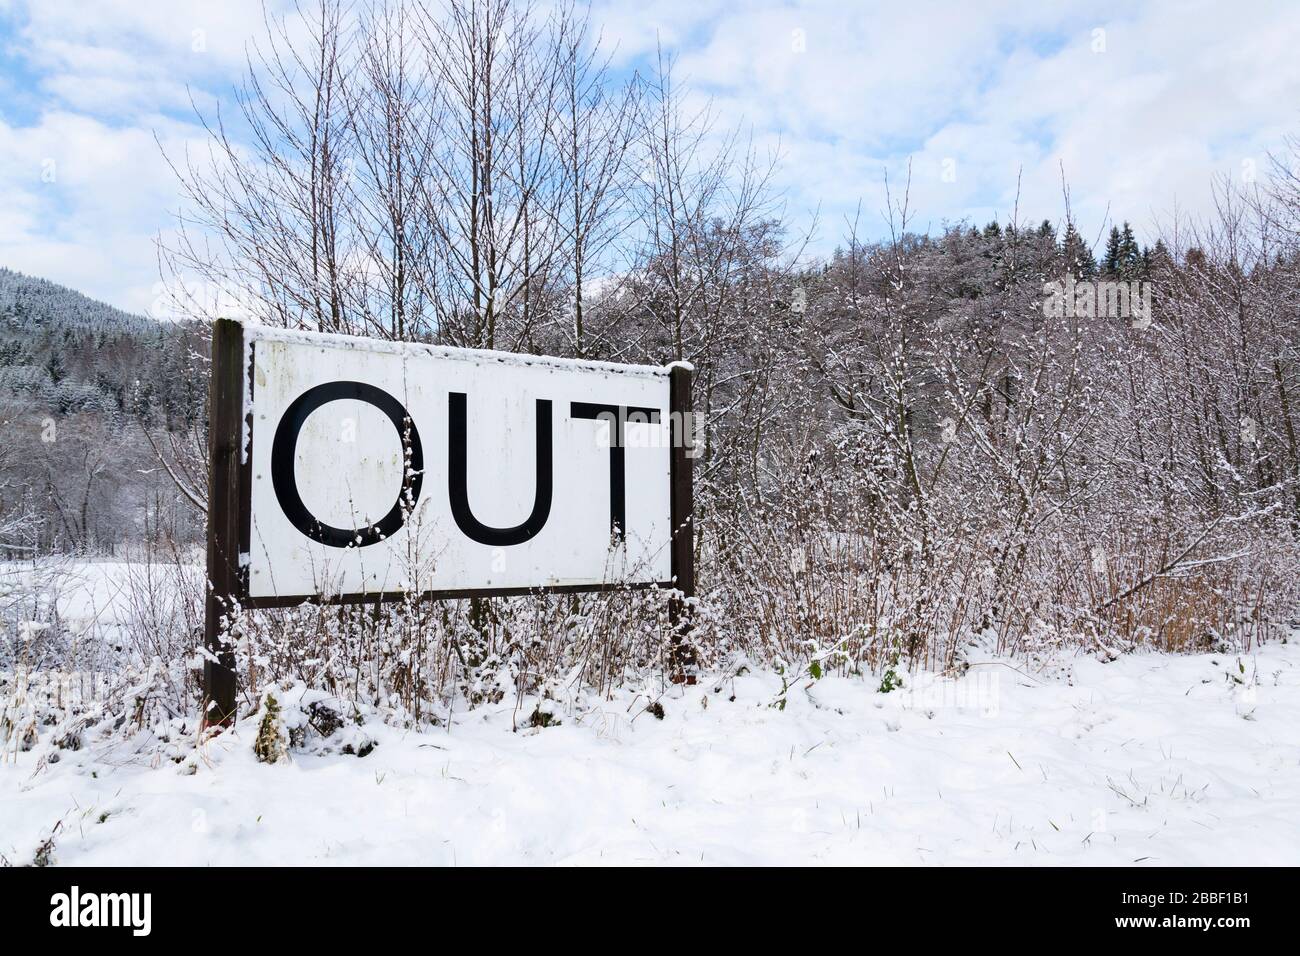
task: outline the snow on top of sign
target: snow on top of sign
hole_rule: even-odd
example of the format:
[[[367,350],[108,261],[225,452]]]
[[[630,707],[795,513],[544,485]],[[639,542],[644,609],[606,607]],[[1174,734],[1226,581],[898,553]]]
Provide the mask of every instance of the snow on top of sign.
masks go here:
[[[640,377],[666,377],[672,367],[689,363],[674,363],[668,366],[624,364],[489,350],[458,348],[420,343],[400,342],[329,333],[290,330],[260,325],[244,325],[244,339],[246,348],[256,341],[264,341],[347,349],[361,349],[372,352],[426,356],[476,362],[546,367],[565,370],[584,369]]]

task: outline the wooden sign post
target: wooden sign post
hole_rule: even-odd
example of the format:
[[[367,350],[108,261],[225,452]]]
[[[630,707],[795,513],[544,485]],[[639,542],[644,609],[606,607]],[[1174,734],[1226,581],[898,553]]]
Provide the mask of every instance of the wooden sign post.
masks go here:
[[[245,367],[243,330],[240,323],[220,318],[213,325],[209,398],[209,461],[207,531],[207,582],[205,607],[204,724],[227,725],[235,719],[236,699],[235,662],[227,627],[222,626],[244,590],[241,585],[240,546],[244,498],[242,493],[241,464],[245,423],[244,412]]]
[[[691,381],[691,368],[680,364],[672,367],[670,373],[671,468],[672,560],[673,582],[683,597],[670,603],[671,642],[669,665],[670,678],[675,683],[695,684],[696,657],[688,636],[692,627],[693,603],[695,596],[693,490],[693,456]]]

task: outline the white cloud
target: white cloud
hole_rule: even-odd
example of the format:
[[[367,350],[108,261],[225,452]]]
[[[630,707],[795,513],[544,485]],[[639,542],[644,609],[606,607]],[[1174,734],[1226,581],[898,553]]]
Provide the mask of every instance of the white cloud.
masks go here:
[[[1100,229],[1107,216],[1129,218],[1149,239],[1174,202],[1192,213],[1209,209],[1215,174],[1241,175],[1243,161],[1253,158],[1262,174],[1266,155],[1300,120],[1293,110],[1300,90],[1300,60],[1289,49],[1300,30],[1300,3],[1245,2],[1232,5],[1162,1],[1140,5],[1112,2],[962,4],[923,2],[871,5],[806,2],[715,6],[691,2],[650,4],[643,19],[608,37],[633,51],[653,47],[656,28],[680,40],[678,66],[712,101],[721,120],[752,125],[760,141],[780,138],[788,158],[780,177],[792,210],[822,208],[823,252],[835,239],[861,197],[867,233],[882,234],[883,171],[899,186],[912,162],[911,204],[918,224],[1012,215],[1020,180],[1020,214],[1034,218],[1062,218],[1061,166],[1070,184],[1073,211],[1086,233]]]
[[[720,124],[752,127],[756,146],[785,153],[777,183],[797,224],[821,206],[820,252],[832,247],[861,200],[865,235],[883,235],[884,177],[899,190],[911,161],[914,226],[1011,216],[1020,177],[1020,213],[1034,219],[1062,217],[1061,166],[1069,179],[1075,215],[1087,235],[1095,234],[1107,216],[1131,219],[1147,237],[1173,204],[1194,212],[1208,210],[1214,174],[1240,175],[1247,160],[1263,175],[1269,151],[1299,125],[1300,60],[1291,48],[1300,32],[1300,3],[1154,1],[1141,5],[1114,0],[876,3],[691,0],[604,0],[593,10],[620,68],[644,67],[659,41],[676,58],[680,77],[693,85],[695,103],[711,97]],[[229,103],[251,39],[263,31],[258,0],[226,2],[119,0],[93,5],[68,0],[0,1],[0,16],[18,27],[0,46],[10,67],[0,67],[0,158],[0,263],[43,275],[128,307],[146,309],[157,274],[152,241],[180,197],[154,140],[155,132],[176,150],[203,137],[188,115],[191,94],[206,108]],[[58,167],[54,183],[41,179],[48,159]],[[1105,52],[1094,52],[1095,30],[1104,30]]]
[[[184,150],[187,130],[158,116],[150,128],[112,126],[89,116],[53,110],[32,125],[16,127],[0,122],[0,190],[6,195],[5,214],[0,217],[0,263],[24,272],[49,278],[124,307],[143,311],[153,298],[147,293],[157,272],[153,238],[166,224],[166,211],[177,206],[174,180],[155,139],[155,131],[172,152]]]
[[[2,77],[13,93],[13,110],[0,109],[0,189],[6,198],[0,217],[0,264],[57,281],[126,308],[143,311],[151,305],[157,274],[154,238],[168,227],[179,200],[178,186],[158,144],[175,156],[204,136],[193,118],[191,102],[207,109],[228,95],[243,66],[245,46],[262,21],[261,4],[253,0],[220,3],[119,0],[93,5],[65,0],[42,0],[0,8],[17,29],[3,45],[8,64],[22,73]]]

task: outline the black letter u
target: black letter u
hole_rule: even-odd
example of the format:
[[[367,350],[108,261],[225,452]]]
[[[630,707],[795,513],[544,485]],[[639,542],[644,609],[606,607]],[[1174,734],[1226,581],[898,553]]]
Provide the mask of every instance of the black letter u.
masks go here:
[[[552,409],[550,400],[536,400],[536,462],[535,497],[531,513],[523,523],[512,527],[498,528],[487,526],[475,518],[469,505],[467,485],[467,397],[465,393],[450,392],[449,397],[449,492],[452,515],[459,529],[472,540],[489,546],[506,546],[522,544],[538,534],[547,521],[552,501],[553,478],[552,471]]]

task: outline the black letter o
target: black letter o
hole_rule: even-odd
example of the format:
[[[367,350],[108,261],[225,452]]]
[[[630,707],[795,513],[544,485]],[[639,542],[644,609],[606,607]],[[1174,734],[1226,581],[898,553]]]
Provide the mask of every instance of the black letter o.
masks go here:
[[[291,523],[305,535],[328,546],[338,548],[363,547],[377,543],[397,531],[404,524],[403,501],[409,501],[412,508],[420,496],[423,479],[423,454],[419,435],[404,406],[390,394],[372,385],[353,381],[335,381],[311,388],[296,399],[288,408],[278,424],[272,445],[271,472],[274,491],[284,513]],[[345,529],[327,525],[315,518],[302,501],[295,477],[295,453],[300,432],[310,414],[328,403],[346,399],[357,400],[374,406],[389,417],[405,446],[406,431],[409,427],[409,463],[404,464],[402,488],[394,505],[379,522],[365,528]]]

